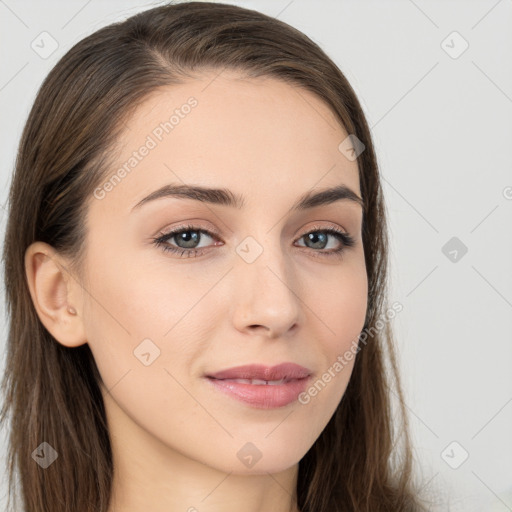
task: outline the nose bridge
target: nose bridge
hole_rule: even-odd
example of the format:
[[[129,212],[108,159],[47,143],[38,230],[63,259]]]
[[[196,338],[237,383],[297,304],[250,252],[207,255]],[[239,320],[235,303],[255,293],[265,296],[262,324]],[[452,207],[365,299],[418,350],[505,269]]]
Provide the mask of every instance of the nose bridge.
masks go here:
[[[264,326],[276,336],[282,334],[298,322],[301,309],[301,303],[297,289],[299,284],[295,277],[294,270],[287,260],[287,255],[282,249],[280,241],[275,232],[268,234],[258,235],[259,240],[251,236],[246,237],[236,249],[237,254],[235,266],[236,298],[234,320],[238,328],[242,329],[252,326]]]

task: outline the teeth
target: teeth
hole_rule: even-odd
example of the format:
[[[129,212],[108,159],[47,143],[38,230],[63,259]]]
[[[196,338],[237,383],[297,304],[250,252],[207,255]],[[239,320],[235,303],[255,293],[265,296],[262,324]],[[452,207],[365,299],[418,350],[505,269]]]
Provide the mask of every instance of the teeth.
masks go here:
[[[227,379],[227,380],[240,383],[258,385],[280,385],[286,382],[284,378],[280,380],[267,381],[258,379]]]

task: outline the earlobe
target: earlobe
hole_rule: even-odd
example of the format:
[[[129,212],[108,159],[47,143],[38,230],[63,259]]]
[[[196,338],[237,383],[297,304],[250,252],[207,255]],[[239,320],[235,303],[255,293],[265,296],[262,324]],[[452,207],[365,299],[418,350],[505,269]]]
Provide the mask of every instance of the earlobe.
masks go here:
[[[51,246],[43,242],[38,241],[30,245],[25,252],[25,270],[31,297],[38,316],[45,327],[58,342],[67,347],[77,347],[87,342],[82,318],[79,314],[75,305],[80,309],[78,300],[81,296],[80,286],[76,279],[68,272],[66,263]]]

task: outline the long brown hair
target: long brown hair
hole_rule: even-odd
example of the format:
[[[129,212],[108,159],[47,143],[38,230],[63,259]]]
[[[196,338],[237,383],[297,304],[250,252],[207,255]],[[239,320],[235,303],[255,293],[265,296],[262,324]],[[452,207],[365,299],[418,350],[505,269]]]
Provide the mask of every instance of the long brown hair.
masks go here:
[[[346,392],[329,423],[299,464],[297,492],[298,506],[302,512],[366,511],[423,511],[415,486],[412,450],[389,322],[381,321],[387,306],[388,252],[386,210],[370,132],[358,99],[342,72],[314,42],[290,25],[256,11],[221,3],[189,2],[155,7],[99,30],[79,42],[62,57],[43,82],[27,120],[20,143],[9,198],[9,209],[3,254],[5,287],[9,321],[5,375],[1,386],[6,398],[0,415],[3,423],[10,415],[9,462],[9,505],[13,495],[15,470],[19,475],[25,512],[106,512],[109,503],[114,469],[98,371],[88,344],[72,349],[59,344],[42,325],[32,302],[25,275],[24,252],[33,241],[44,241],[73,261],[72,269],[79,277],[86,240],[84,225],[88,200],[108,172],[110,149],[121,134],[124,121],[152,91],[193,78],[195,71],[232,69],[251,77],[271,77],[314,93],[330,107],[347,133],[355,135],[366,147],[358,158],[361,193],[364,201],[363,240],[369,288],[364,334]],[[30,455],[44,441],[58,450],[58,462],[43,470]],[[398,398],[395,411],[391,394]]]

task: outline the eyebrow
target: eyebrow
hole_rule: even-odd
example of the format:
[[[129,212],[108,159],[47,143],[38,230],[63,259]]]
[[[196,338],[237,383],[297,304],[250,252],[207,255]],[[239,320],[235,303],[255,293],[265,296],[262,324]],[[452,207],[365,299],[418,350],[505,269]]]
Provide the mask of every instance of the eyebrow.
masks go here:
[[[211,204],[232,207],[240,210],[244,207],[245,203],[243,196],[235,194],[230,190],[223,188],[213,188],[195,185],[190,185],[168,184],[152,192],[137,203],[132,209],[132,211],[139,209],[144,204],[164,197],[185,198]],[[339,185],[334,187],[329,188],[318,191],[310,191],[300,197],[296,203],[292,206],[291,211],[299,211],[330,204],[340,201],[347,201],[358,204],[364,211],[364,201],[350,188],[345,185]]]

